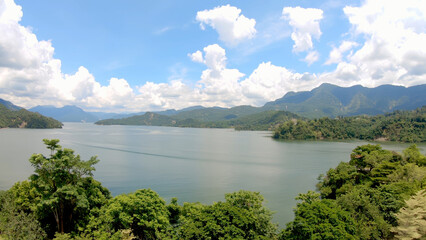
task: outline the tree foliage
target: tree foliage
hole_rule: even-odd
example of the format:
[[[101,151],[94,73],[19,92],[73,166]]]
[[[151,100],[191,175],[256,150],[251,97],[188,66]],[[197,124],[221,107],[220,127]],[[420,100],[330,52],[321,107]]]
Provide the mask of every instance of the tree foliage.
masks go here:
[[[419,191],[412,197],[406,201],[406,207],[400,209],[400,210],[397,214],[398,222],[398,226],[392,228],[392,232],[396,234],[395,239],[421,239],[425,238],[426,234],[426,208],[425,210],[426,202],[426,190],[423,189]]]
[[[396,111],[390,114],[373,116],[359,116],[331,119],[326,117],[312,120],[306,120],[288,121],[280,125],[274,132],[274,138],[278,139],[295,140],[320,140],[324,139],[331,140],[356,139],[367,140],[382,140],[404,142],[426,142],[426,106],[412,111]]]
[[[0,192],[0,233],[7,239],[18,239],[39,240],[43,239],[47,236],[33,212],[26,212],[14,201],[14,197],[12,193],[8,191],[9,192]]]
[[[280,239],[288,239],[314,239],[356,239],[356,232],[355,221],[349,213],[345,211],[337,204],[335,200],[327,199],[319,199],[320,195],[310,191],[306,194],[300,194],[297,200],[301,200],[303,202],[297,204],[295,211],[295,219],[287,225],[286,229],[281,232]]]
[[[110,224],[112,230],[115,231],[131,229],[133,234],[140,239],[161,239],[166,233],[169,223],[168,212],[165,201],[155,192],[149,189],[136,190],[134,193],[119,195],[112,199],[108,205],[102,209],[107,224]]]
[[[326,175],[319,177],[320,181],[317,186],[323,199],[335,199],[338,205],[352,216],[356,224],[356,236],[360,239],[386,239],[392,237],[391,228],[401,222],[397,214],[400,209],[406,205],[405,201],[421,189],[426,186],[426,169],[423,163],[424,156],[415,145],[413,145],[404,150],[402,154],[382,149],[380,145],[372,145],[368,144],[356,148],[352,151],[349,163],[341,163],[335,168],[330,169]]]
[[[35,169],[33,174],[30,178],[33,185],[40,194],[41,198],[36,207],[49,211],[53,214],[56,224],[58,233],[69,232],[74,229],[67,227],[75,225],[75,217],[80,212],[88,211],[90,207],[89,197],[92,189],[87,189],[91,182],[92,172],[96,169],[92,166],[99,161],[95,156],[86,161],[81,160],[79,155],[75,155],[73,150],[69,149],[64,149],[58,144],[59,140],[55,139],[50,140],[44,139],[44,143],[51,151],[50,158],[40,154],[36,154],[32,155],[29,161]],[[109,194],[106,190],[104,194]]]
[[[197,203],[192,204],[188,203],[184,204],[182,211],[178,233],[179,239],[270,239],[275,238],[276,225],[272,224],[272,214],[268,209],[263,206],[263,198],[258,192],[254,192],[239,190],[241,191],[225,195],[225,202],[218,202],[211,205],[204,205]]]

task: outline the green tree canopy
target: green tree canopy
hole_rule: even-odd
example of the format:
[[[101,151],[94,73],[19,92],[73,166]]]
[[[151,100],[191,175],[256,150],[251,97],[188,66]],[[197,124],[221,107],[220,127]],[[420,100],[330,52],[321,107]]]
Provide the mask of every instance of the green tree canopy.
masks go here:
[[[263,206],[263,197],[257,192],[253,192],[240,190],[240,191],[225,195],[226,202],[218,202],[211,205],[204,205],[197,203],[192,204],[188,203],[184,204],[180,221],[181,224],[178,233],[179,239],[271,239],[275,238],[276,225],[272,224],[272,214],[268,209]]]
[[[286,229],[281,232],[280,239],[285,240],[314,239],[333,239],[337,240],[342,239],[357,239],[355,235],[356,231],[355,222],[349,213],[345,211],[337,204],[335,200],[327,199],[320,200],[320,195],[311,191],[306,194],[301,194],[295,199],[303,201],[297,204],[297,208],[295,210],[295,218],[293,222],[288,223]]]
[[[102,195],[105,200],[109,195],[109,191],[101,187],[101,193],[92,193],[95,191],[93,185],[92,172],[96,169],[92,166],[99,161],[95,156],[86,161],[81,160],[79,155],[75,155],[73,150],[61,147],[57,139],[48,140],[43,138],[44,143],[51,151],[50,158],[40,154],[33,154],[29,160],[34,168],[34,173],[30,178],[32,184],[40,196],[37,206],[42,212],[52,212],[58,232],[63,233],[73,230],[71,226],[76,226],[76,218],[79,212],[85,211],[88,212],[91,206],[90,196],[94,194],[98,196]]]

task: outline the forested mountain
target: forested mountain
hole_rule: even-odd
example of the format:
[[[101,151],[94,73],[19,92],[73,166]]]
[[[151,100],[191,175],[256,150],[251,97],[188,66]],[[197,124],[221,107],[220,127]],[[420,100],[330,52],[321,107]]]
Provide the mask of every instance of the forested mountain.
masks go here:
[[[1,99],[0,106],[0,128],[62,128],[62,123],[52,118],[46,117],[40,114],[31,112],[24,109],[20,107],[16,106],[9,102]],[[4,102],[7,105],[3,105]]]
[[[108,119],[99,121],[94,124],[101,125],[136,125],[159,126],[187,127],[204,128],[234,128],[237,130],[274,130],[278,125],[283,123],[292,119],[300,119],[302,118],[290,112],[280,111],[267,111],[243,116],[238,118],[236,114],[223,114],[223,112],[214,116],[218,119],[222,119],[219,121],[205,121],[199,120],[213,112],[207,111],[206,115],[199,115],[199,119],[190,118],[193,115],[188,114],[189,118],[183,118],[185,115],[178,114],[173,116],[167,116],[156,113],[148,113],[141,115],[120,119]],[[224,120],[229,116],[230,120]],[[208,117],[203,119],[209,119]]]
[[[244,116],[250,115],[256,113],[262,112],[263,109],[250,106],[238,106],[231,108],[222,108],[216,107],[197,109],[194,110],[181,112],[173,116],[177,119],[181,119],[181,120],[190,118],[196,120],[207,122],[223,121],[226,120],[235,119]]]
[[[330,84],[322,84],[321,86],[310,91],[298,92],[290,92],[281,98],[269,103],[265,104],[263,108],[273,110],[286,110],[308,118],[329,117],[363,115],[373,115],[382,114],[396,110],[412,110],[426,105],[426,84],[406,88],[401,86],[384,85],[374,88],[368,88],[358,85],[350,87],[341,87]]]
[[[404,142],[426,142],[426,106],[415,110],[407,111],[397,111],[383,115],[371,116],[358,116],[346,117],[335,119],[325,118],[303,121],[305,120],[288,121],[277,128],[274,133],[274,138],[290,140],[311,140],[324,139],[329,140],[350,139],[373,140],[380,140]]]

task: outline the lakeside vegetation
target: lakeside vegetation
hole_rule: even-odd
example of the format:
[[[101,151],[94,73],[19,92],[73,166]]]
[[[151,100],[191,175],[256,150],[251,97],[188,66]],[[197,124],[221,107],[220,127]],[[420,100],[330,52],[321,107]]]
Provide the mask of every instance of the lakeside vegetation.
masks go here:
[[[264,198],[257,192],[241,190],[237,192],[225,194],[225,200],[208,205],[197,203],[188,203],[178,204],[178,199],[174,198],[167,204],[157,193],[149,189],[142,189],[112,197],[109,191],[93,178],[94,165],[99,161],[95,156],[85,162],[70,149],[62,148],[59,144],[59,140],[45,140],[44,141],[51,155],[33,154],[29,160],[34,168],[34,174],[26,181],[16,183],[11,189],[0,193],[0,232],[3,239],[193,239],[390,239],[394,238],[399,239],[407,235],[414,236],[424,236],[424,230],[421,219],[425,219],[425,212],[417,207],[416,202],[424,202],[426,183],[426,158],[414,144],[404,150],[402,154],[382,149],[379,145],[364,145],[353,149],[350,162],[343,162],[320,177],[317,187],[319,192],[310,191],[297,197],[299,201],[295,210],[295,218],[284,229],[278,230],[278,225],[272,222],[272,212],[264,206]],[[405,213],[408,208],[411,214]]]
[[[372,140],[379,140],[403,142],[426,142],[426,106],[412,111],[396,111],[385,115],[369,116],[360,116],[337,118],[338,119],[323,118],[311,120],[296,120],[288,121],[279,126],[274,132],[273,137],[277,139],[294,140],[338,140],[349,139]]]
[[[36,113],[30,112],[24,109],[16,109],[12,110],[8,108],[4,105],[0,103],[0,128],[62,128],[62,123],[52,118],[46,117],[40,114]]]

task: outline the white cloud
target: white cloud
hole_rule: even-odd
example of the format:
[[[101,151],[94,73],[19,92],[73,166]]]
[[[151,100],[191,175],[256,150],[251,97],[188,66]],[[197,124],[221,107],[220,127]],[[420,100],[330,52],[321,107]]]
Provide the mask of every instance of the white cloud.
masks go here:
[[[315,62],[318,61],[319,57],[319,53],[316,51],[310,51],[304,59],[304,61],[310,65]]]
[[[39,41],[30,28],[21,26],[22,9],[10,0],[0,0],[0,97],[26,107],[51,104],[61,105],[74,104],[87,109],[113,111],[131,111],[135,112],[152,110],[177,109],[195,105],[228,107],[247,104],[258,106],[281,97],[289,91],[298,91],[309,90],[325,82],[346,86],[357,84],[372,87],[384,84],[397,84],[407,86],[426,83],[426,49],[423,45],[426,41],[426,8],[421,0],[391,1],[365,1],[360,7],[345,7],[344,11],[353,27],[352,34],[347,34],[338,47],[333,47],[325,64],[336,64],[336,70],[320,74],[300,73],[264,61],[248,76],[236,69],[228,68],[225,49],[215,43],[188,55],[192,61],[205,64],[206,68],[201,74],[194,87],[185,83],[185,66],[176,65],[174,76],[165,83],[148,82],[132,88],[125,79],[111,78],[107,86],[102,86],[84,65],[73,74],[64,74],[61,69],[61,60],[54,58],[54,49],[50,41]],[[198,13],[206,18],[201,23],[210,25],[218,31],[221,39],[229,45],[236,44],[255,35],[255,21],[241,15],[241,10],[229,5]],[[322,35],[318,24],[322,17],[322,11],[318,9],[305,9],[299,8],[284,8],[283,16],[290,21],[290,25],[293,29],[294,52],[308,52],[303,60],[310,64],[319,60],[319,53],[313,50],[312,38],[318,38]],[[227,12],[222,7],[235,14],[231,21]],[[243,29],[245,34],[237,34],[236,29]]]
[[[132,90],[126,81],[127,80],[111,78],[109,86],[101,86],[85,67],[80,67],[75,74],[64,74],[61,70],[61,60],[53,58],[54,49],[49,41],[39,41],[30,28],[23,27],[19,23],[23,15],[22,8],[14,3],[12,0],[0,0],[0,44],[0,96],[24,107],[31,107],[38,104],[43,105],[47,104],[60,106],[67,104],[77,104],[84,107],[108,107],[112,108],[129,100]]]
[[[343,54],[350,50],[354,47],[358,46],[358,43],[351,41],[343,41],[339,47],[338,48],[334,47],[333,48],[329,55],[329,57],[325,64],[328,65],[341,62],[343,57]]]
[[[383,84],[395,84],[409,86],[426,82],[426,48],[423,46],[426,41],[426,5],[423,0],[391,1],[381,1],[367,0],[359,7],[345,7],[344,11],[353,27],[354,34],[362,36],[366,39],[359,50],[348,56],[348,64],[352,65],[351,72],[357,70],[353,74],[358,76],[366,86],[377,86]],[[339,65],[336,73],[339,74]],[[333,62],[332,57],[329,62]]]
[[[291,7],[284,7],[282,13],[283,18],[289,20],[289,24],[293,27],[293,32],[291,36],[295,43],[293,46],[293,51],[297,52],[301,52],[306,51],[313,48],[312,36],[319,40],[321,33],[319,22],[323,17],[323,11],[320,9],[311,8]]]
[[[241,82],[243,94],[250,100],[251,104],[257,106],[261,106],[266,102],[275,100],[282,97],[287,91],[298,91],[309,90],[318,85],[318,78],[314,75],[306,73],[305,74],[295,73],[283,67],[273,65],[269,62],[265,63],[261,63],[253,72],[249,77]]]
[[[46,41],[38,41],[35,35],[28,29],[18,24],[23,15],[21,7],[17,5],[11,0],[0,1],[0,67],[5,67],[17,69],[21,69],[27,67],[41,67],[42,62],[46,62],[53,57],[53,48],[50,42]]]
[[[201,51],[197,50],[197,51],[191,54],[188,54],[188,55],[191,59],[192,61],[202,63],[204,62],[203,56]]]
[[[197,12],[196,20],[200,22],[200,25],[203,30],[205,29],[204,24],[209,25],[217,31],[219,35],[219,39],[225,43],[230,46],[234,46],[247,39],[250,39],[254,37],[256,33],[255,25],[256,23],[255,19],[250,19],[241,14],[241,9],[228,5],[217,7],[211,10],[206,10]]]
[[[225,49],[216,44],[207,46],[203,49],[205,54],[204,62],[208,68],[202,72],[201,79],[198,83],[198,87],[202,95],[201,98],[202,102],[210,106],[233,106],[243,104],[245,100],[241,92],[239,81],[244,75],[236,69],[230,69],[226,68],[226,56]]]

